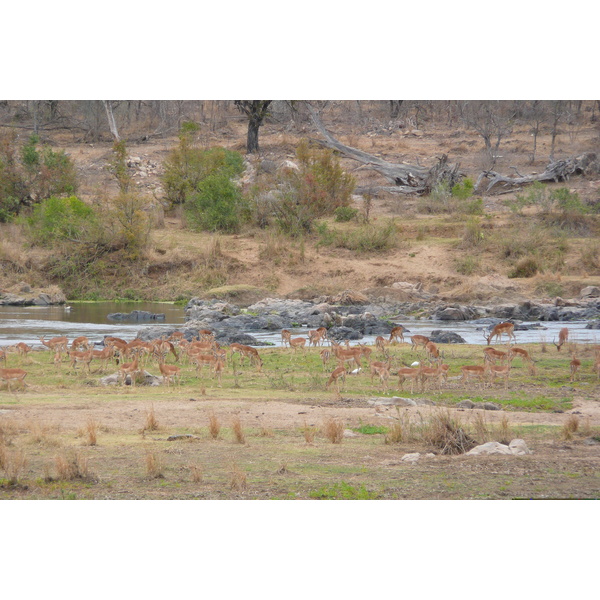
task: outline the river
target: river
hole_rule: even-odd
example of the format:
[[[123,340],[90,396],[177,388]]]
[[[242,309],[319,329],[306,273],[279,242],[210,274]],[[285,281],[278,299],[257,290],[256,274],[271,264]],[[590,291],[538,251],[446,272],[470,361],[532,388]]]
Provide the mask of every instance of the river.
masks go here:
[[[5,347],[22,341],[33,347],[42,347],[39,337],[67,336],[70,340],[84,335],[95,342],[100,342],[106,334],[129,340],[134,338],[141,329],[147,326],[169,328],[185,326],[184,307],[166,303],[87,302],[70,304],[70,310],[62,306],[42,307],[0,306],[0,346]],[[600,332],[584,329],[588,321],[572,321],[567,323],[561,322],[542,322],[542,326],[546,328],[515,332],[518,343],[531,343],[545,341],[550,344],[554,338],[558,339],[558,331],[565,326],[569,327],[571,341],[583,343],[599,343]],[[429,335],[435,328],[459,333],[469,344],[485,344],[480,325],[462,321],[440,321],[407,319],[400,322],[413,334]],[[165,321],[137,322],[121,322],[108,320],[107,315],[114,312],[128,313],[133,310],[141,310],[165,315]],[[259,340],[279,346],[281,342],[279,332],[246,331]],[[293,335],[306,335],[307,328],[292,329]],[[376,336],[365,336],[360,342],[373,344]]]

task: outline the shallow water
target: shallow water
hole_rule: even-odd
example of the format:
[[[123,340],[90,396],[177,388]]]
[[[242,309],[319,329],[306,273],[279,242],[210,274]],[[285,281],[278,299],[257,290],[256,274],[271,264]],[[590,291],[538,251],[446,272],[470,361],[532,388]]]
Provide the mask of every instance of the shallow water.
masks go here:
[[[149,326],[170,328],[185,325],[184,307],[163,303],[134,303],[96,302],[92,303],[71,303],[71,311],[62,306],[39,307],[0,306],[0,346],[8,346],[22,341],[33,347],[41,347],[40,336],[47,338],[64,335],[71,339],[81,335],[99,343],[106,334],[132,340],[142,328]],[[550,345],[554,338],[558,339],[558,331],[565,326],[569,327],[571,341],[583,343],[599,343],[600,331],[586,330],[587,321],[565,323],[561,322],[545,322],[541,324],[545,329],[515,332],[517,343],[529,343],[545,341]],[[485,344],[482,325],[466,322],[420,320],[408,320],[400,321],[412,334],[430,335],[432,330],[441,329],[458,333],[470,344]],[[130,313],[133,309],[165,314],[165,321],[133,322],[115,322],[108,319],[107,314],[118,312]],[[281,341],[279,332],[247,332],[261,341],[280,346]],[[359,342],[373,344],[376,336],[365,336]],[[307,328],[292,329],[293,335],[306,335]]]

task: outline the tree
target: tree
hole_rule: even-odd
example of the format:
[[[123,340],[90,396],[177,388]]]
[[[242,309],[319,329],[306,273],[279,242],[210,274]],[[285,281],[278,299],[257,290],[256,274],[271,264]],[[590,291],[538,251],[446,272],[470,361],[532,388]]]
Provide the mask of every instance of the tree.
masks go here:
[[[233,102],[237,108],[248,117],[247,153],[258,152],[259,148],[259,129],[262,124],[264,119],[268,114],[268,109],[272,101],[260,100],[237,100]]]

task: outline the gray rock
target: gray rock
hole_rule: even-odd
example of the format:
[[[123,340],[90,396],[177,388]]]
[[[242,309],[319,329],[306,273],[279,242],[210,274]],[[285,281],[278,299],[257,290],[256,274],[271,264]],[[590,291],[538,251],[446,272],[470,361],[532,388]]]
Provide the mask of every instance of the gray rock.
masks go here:
[[[581,298],[592,297],[600,297],[600,287],[594,286],[586,286],[581,290],[579,295]]]
[[[518,455],[532,454],[532,452],[527,446],[524,440],[520,439],[514,439],[509,443],[509,448],[513,454]]]
[[[341,326],[343,327],[334,327],[328,330],[328,336],[329,338],[337,341],[346,339],[351,340],[357,340],[362,339],[363,335],[359,330],[353,329],[347,327]]]
[[[409,453],[404,455],[401,459],[402,462],[408,462],[412,464],[417,464],[421,456],[421,454],[417,452],[415,453]]]
[[[122,321],[160,321],[165,320],[165,314],[163,313],[158,314],[145,311],[141,311],[135,310],[128,313],[112,313],[106,316],[109,320]]]
[[[468,409],[473,409],[476,407],[476,403],[468,399],[467,399],[460,402],[456,405],[457,408]]]
[[[487,402],[483,403],[483,409],[486,410],[491,410],[495,411],[502,410],[502,408],[499,404],[491,402]]]
[[[498,442],[493,441],[475,447],[470,450],[465,454],[470,455],[494,455],[499,454],[508,455],[512,455],[512,452],[509,447],[505,445]]]
[[[430,335],[430,340],[437,344],[440,343],[448,344],[461,343],[466,343],[466,340],[456,333],[442,330],[433,330]]]

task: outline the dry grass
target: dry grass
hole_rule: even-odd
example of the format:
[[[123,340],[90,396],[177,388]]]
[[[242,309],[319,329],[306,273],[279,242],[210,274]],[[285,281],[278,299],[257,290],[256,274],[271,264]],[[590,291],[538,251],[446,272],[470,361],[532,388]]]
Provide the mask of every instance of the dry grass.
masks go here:
[[[342,423],[332,418],[328,418],[324,423],[322,431],[324,435],[331,443],[335,444],[339,444],[343,441],[344,426]]]
[[[71,481],[77,479],[87,480],[91,478],[88,465],[88,459],[76,452],[68,454],[61,453],[55,456],[54,463],[58,479],[65,481]]]
[[[427,425],[423,427],[422,435],[423,440],[445,455],[454,455],[466,453],[477,444],[465,431],[460,420],[453,418],[449,411],[444,411],[440,410],[432,415],[431,419]]]
[[[569,415],[568,419],[566,420],[561,429],[561,438],[567,441],[572,440],[575,434],[578,430],[580,425],[580,419],[575,415]]]
[[[214,412],[209,415],[209,432],[212,439],[218,439],[219,434],[221,429],[221,425],[218,419]]]
[[[97,440],[98,426],[97,422],[90,418],[86,423],[85,430],[87,437],[87,445],[92,446],[97,446]]]
[[[247,488],[247,477],[245,472],[235,463],[233,463],[230,468],[230,486],[232,490],[239,491],[245,491]]]
[[[498,424],[495,433],[498,442],[503,444],[508,445],[513,438],[514,434],[508,418],[505,414],[502,418]]]
[[[489,441],[490,437],[490,432],[489,425],[484,414],[480,412],[475,414],[473,422],[474,433],[479,443],[485,443]]]
[[[194,464],[190,464],[188,467],[190,471],[192,481],[195,483],[202,483],[203,479],[203,469],[201,465]]]
[[[28,462],[23,450],[17,449],[11,451],[4,447],[0,447],[0,467],[3,469],[5,476],[9,481],[13,485],[17,483],[21,474],[27,466]]]
[[[143,431],[155,431],[159,429],[159,425],[156,417],[154,409],[154,405],[151,405],[150,409],[147,409],[146,414],[146,418],[144,426]]]
[[[232,421],[232,430],[234,434],[235,441],[240,444],[245,444],[246,440],[244,432],[239,417],[235,417]]]
[[[312,444],[314,441],[315,436],[317,432],[317,428],[314,426],[310,426],[305,423],[307,422],[304,423],[303,432],[304,438],[307,444]]]
[[[153,479],[160,478],[164,478],[163,467],[161,457],[149,451],[145,453],[145,460],[146,472],[148,476]]]

